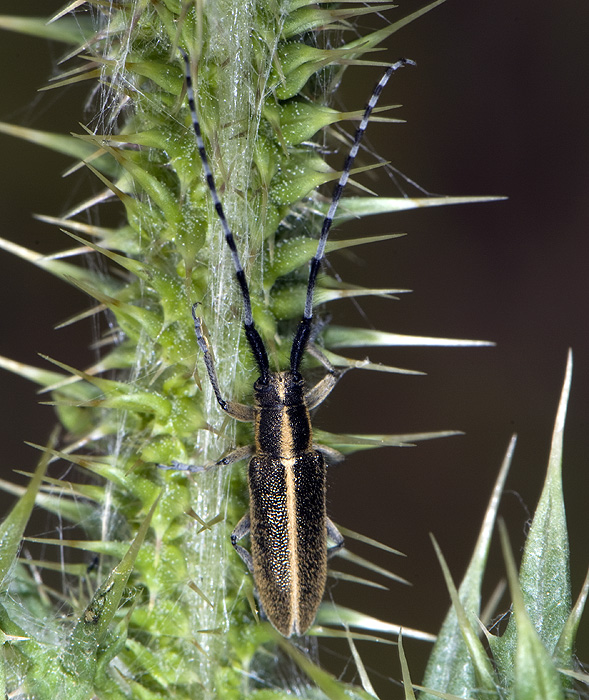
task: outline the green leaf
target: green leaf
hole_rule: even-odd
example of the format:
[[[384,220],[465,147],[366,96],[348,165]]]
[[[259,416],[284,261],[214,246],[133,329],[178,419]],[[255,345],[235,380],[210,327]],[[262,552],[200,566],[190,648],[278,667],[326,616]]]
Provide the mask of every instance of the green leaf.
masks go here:
[[[29,262],[63,280],[73,283],[74,282],[91,286],[96,284],[101,286],[102,289],[112,290],[116,288],[111,282],[103,280],[96,274],[91,271],[80,266],[68,263],[45,256],[6,239],[0,237],[0,248]]]
[[[409,669],[403,646],[402,635],[400,631],[398,639],[398,651],[402,672],[402,679],[405,696],[405,700],[415,700],[415,694],[414,692]]]
[[[65,380],[67,376],[56,372],[45,370],[4,357],[0,355],[0,367],[6,370],[40,385],[45,387]]]
[[[574,658],[575,642],[576,636],[581,617],[589,594],[589,571],[585,579],[580,593],[566,623],[553,655],[557,661],[560,669],[566,668],[570,670]]]
[[[395,198],[389,197],[343,197],[334,220],[335,225],[362,217],[372,215],[392,213],[409,210],[451,205],[500,201],[507,198],[499,196],[473,196],[461,197],[437,196],[435,197],[399,197]],[[329,203],[319,203],[315,205],[318,212],[325,216],[329,208]]]
[[[3,15],[0,18],[0,28],[7,30],[51,40],[77,45],[84,42],[84,36],[93,31],[90,18],[77,16],[69,18],[63,18],[54,23],[48,23],[47,19],[43,17],[37,18]]]
[[[522,559],[519,582],[527,616],[548,653],[554,652],[571,611],[571,601],[568,538],[562,488],[562,459],[563,435],[572,375],[572,355],[569,351],[564,383],[556,418],[547,473],[542,492],[527,538]],[[494,654],[501,667],[504,677],[508,678],[511,674],[511,667],[519,652],[518,618],[513,616],[503,636],[494,645]],[[559,665],[568,666],[571,662],[571,657],[556,660]]]
[[[423,683],[426,688],[463,697],[476,694],[477,684],[474,663],[464,637],[456,606],[453,605],[447,614],[429,659]],[[505,482],[511,463],[515,446],[515,437],[512,437],[492,493],[472,556],[458,592],[458,600],[468,619],[480,617],[481,589],[490,543]],[[424,694],[422,700],[431,700],[432,695]]]
[[[45,452],[42,456],[35,472],[24,492],[0,526],[0,591],[6,591],[9,582],[8,577],[19,551],[23,534],[36,500],[38,492],[40,487],[51,456],[49,452]],[[56,431],[50,440],[50,444],[56,440]]]
[[[527,611],[522,590],[518,581],[516,566],[510,546],[505,525],[500,522],[500,531],[503,554],[506,562],[508,580],[513,602],[513,627],[516,637],[516,645],[513,660],[513,680],[505,678],[505,682],[513,683],[513,700],[563,700],[564,696],[561,680],[550,654],[540,637]]]
[[[94,145],[83,141],[73,136],[38,130],[2,122],[0,122],[0,132],[29,142],[82,161],[94,157],[98,148]],[[111,160],[104,157],[99,160],[99,169],[108,174],[114,174],[115,170]]]
[[[354,56],[359,56],[375,47],[393,34],[436,7],[442,4],[446,0],[435,0],[435,1],[395,22],[393,22],[383,28],[347,44],[343,48],[347,51],[349,59]]]
[[[324,9],[311,5],[292,12],[288,15],[283,28],[283,37],[290,38],[318,28],[328,26],[333,23],[338,23],[351,18],[359,17],[363,15],[386,11],[395,7],[395,5],[381,4],[378,8],[370,6],[364,8]]]
[[[110,575],[95,593],[90,603],[80,618],[69,639],[62,660],[64,668],[78,682],[85,684],[91,689],[96,671],[96,657],[101,644],[122,600],[124,591],[145,538],[159,499],[158,497],[140,526],[132,543],[122,560],[112,571]]]
[[[343,454],[350,454],[358,451],[374,449],[384,447],[402,447],[413,446],[415,442],[452,436],[461,435],[461,431],[443,431],[392,435],[386,434],[365,435],[343,434],[335,434],[316,429],[314,434],[319,444],[324,444],[339,451]]]
[[[352,609],[324,601],[320,607],[316,623],[323,625],[330,625],[337,626],[354,627],[368,631],[391,634],[397,636],[402,629],[405,637],[409,637],[423,641],[431,642],[435,640],[435,636],[429,633],[390,623],[373,617]]]
[[[317,247],[317,242],[307,237],[300,237],[286,241],[277,251],[273,260],[266,267],[264,274],[264,289],[270,289],[277,279],[288,274],[309,262],[315,254]],[[328,241],[325,251],[330,252],[367,244],[377,243],[401,236],[403,234],[390,234],[384,235],[343,240]]]
[[[448,566],[436,541],[432,535],[432,540],[442,569],[447,587],[449,591],[457,621],[467,654],[464,654],[464,650],[459,648],[459,659],[466,663],[467,667],[462,673],[467,681],[474,679],[474,683],[468,692],[472,692],[477,688],[482,689],[483,694],[488,694],[492,697],[497,688],[494,671],[485,649],[478,636],[478,629],[477,610],[466,610],[461,601],[457,590],[453,582]],[[466,591],[470,592],[467,587]]]
[[[548,469],[544,487],[526,540],[519,577],[527,613],[539,636],[549,652],[553,651],[571,610],[570,569],[570,556],[562,482],[562,467],[563,437],[572,376],[572,353],[569,353],[565,378],[555,423]]]
[[[405,335],[369,329],[347,327],[332,325],[323,331],[322,336],[326,345],[331,348],[338,347],[362,347],[395,346],[479,347],[492,346],[495,344],[487,341],[439,338]]]
[[[82,501],[66,497],[61,489],[57,493],[53,494],[41,492],[37,492],[35,500],[35,504],[43,508],[48,512],[52,512],[73,523],[79,523],[93,516],[95,509],[89,504]],[[0,479],[0,489],[5,492],[15,495],[21,498],[26,493],[26,489],[4,480]],[[52,452],[48,450],[48,454],[52,456]]]

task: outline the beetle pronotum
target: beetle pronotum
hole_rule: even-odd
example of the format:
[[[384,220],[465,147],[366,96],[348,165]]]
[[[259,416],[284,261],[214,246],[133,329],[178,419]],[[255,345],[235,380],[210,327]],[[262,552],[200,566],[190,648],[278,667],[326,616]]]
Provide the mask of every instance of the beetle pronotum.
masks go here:
[[[303,635],[313,623],[325,589],[328,557],[343,546],[344,539],[326,514],[326,463],[320,448],[313,444],[310,411],[323,402],[335,386],[343,371],[336,370],[318,350],[309,346],[313,316],[313,294],[331,225],[372,111],[383,89],[393,72],[406,65],[415,65],[411,60],[401,59],[389,67],[375,88],[366,107],[322,226],[316,253],[311,262],[303,316],[293,339],[288,371],[270,371],[267,351],[254,323],[248,286],[232,232],[225,216],[203,141],[197,114],[188,56],[182,52],[185,63],[187,94],[196,140],[209,190],[231,254],[243,302],[245,334],[260,374],[254,385],[254,407],[223,399],[220,389],[212,355],[194,304],[192,311],[196,335],[216,399],[222,410],[238,421],[254,422],[256,445],[235,450],[214,464],[220,466],[250,457],[248,476],[250,508],[236,526],[231,536],[232,544],[253,575],[262,609],[274,627],[284,636]],[[299,370],[304,352],[310,351],[327,369],[326,376],[308,391]],[[175,463],[172,468],[201,471],[205,468]],[[238,543],[249,533],[251,544],[251,553]],[[328,548],[328,538],[334,544]]]

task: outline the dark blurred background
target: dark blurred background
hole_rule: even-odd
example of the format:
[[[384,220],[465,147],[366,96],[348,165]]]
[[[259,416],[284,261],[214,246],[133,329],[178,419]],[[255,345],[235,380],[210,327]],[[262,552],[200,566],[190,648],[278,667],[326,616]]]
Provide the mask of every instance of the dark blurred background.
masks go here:
[[[584,408],[589,387],[587,261],[589,212],[588,52],[589,5],[576,2],[475,3],[456,0],[444,4],[392,37],[381,61],[407,56],[419,64],[394,76],[383,101],[405,105],[394,116],[406,118],[407,125],[371,125],[368,139],[376,151],[429,192],[453,195],[508,195],[509,201],[406,212],[346,225],[341,236],[407,231],[407,237],[360,250],[361,264],[335,255],[329,262],[346,280],[360,284],[415,289],[399,301],[361,301],[364,318],[350,303],[334,306],[336,320],[408,334],[493,340],[497,347],[477,349],[377,349],[371,359],[427,372],[426,378],[358,372],[348,374],[317,418],[320,426],[337,432],[398,433],[458,428],[466,435],[424,443],[414,448],[367,451],[330,470],[330,513],[336,522],[404,551],[407,559],[378,554],[354,543],[351,549],[391,567],[414,585],[393,585],[390,593],[368,591],[343,583],[332,591],[338,602],[360,608],[395,623],[436,632],[449,602],[428,533],[435,533],[457,581],[462,576],[510,436],[517,432],[518,444],[501,509],[517,553],[542,485],[568,346],[573,348],[575,362],[565,441],[564,484],[572,548],[573,597],[578,593],[587,565],[587,420]],[[0,257],[3,308],[0,353],[33,365],[41,362],[38,351],[79,367],[92,361],[90,323],[55,331],[53,325],[89,306],[88,298],[4,252]],[[68,159],[2,136],[3,183],[0,189],[1,235],[42,253],[68,245],[56,229],[32,219],[31,212],[59,215],[91,192],[94,182],[88,172],[62,180]],[[46,130],[75,131],[93,115],[86,109],[87,84],[59,92],[37,93],[52,73],[64,47],[3,32],[0,45],[2,76],[0,119]],[[33,385],[1,372],[3,479],[14,469],[32,469],[38,455],[22,441],[44,442],[55,420],[51,408],[38,405]],[[361,646],[383,697],[397,695],[387,677],[400,677],[394,648]],[[349,69],[340,100],[349,109],[362,107],[381,69]],[[416,682],[420,680],[428,646],[408,640],[407,651]],[[377,180],[361,180],[383,196],[399,196],[399,185],[382,170]],[[489,594],[504,573],[495,541],[486,588]],[[333,644],[323,658],[336,670],[348,648]],[[589,625],[585,622],[579,643],[579,658],[589,659]],[[26,14],[47,14],[47,0],[28,1]],[[421,5],[406,1],[388,15],[394,20]],[[6,13],[22,14],[21,2],[5,2]]]

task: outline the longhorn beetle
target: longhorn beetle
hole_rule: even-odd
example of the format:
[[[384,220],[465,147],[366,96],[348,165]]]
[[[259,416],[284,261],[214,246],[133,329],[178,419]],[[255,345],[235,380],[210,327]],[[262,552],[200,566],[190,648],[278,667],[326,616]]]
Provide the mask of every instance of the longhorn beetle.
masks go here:
[[[406,65],[416,65],[412,60],[401,59],[389,67],[375,88],[366,107],[322,226],[316,253],[311,261],[304,312],[293,339],[288,370],[277,372],[270,371],[267,351],[254,323],[248,286],[232,232],[225,216],[206,152],[198,118],[188,56],[182,50],[188,101],[198,148],[209,190],[229,248],[242,297],[245,335],[260,373],[254,385],[254,407],[225,400],[222,396],[210,347],[194,304],[192,311],[197,341],[202,353],[210,382],[220,408],[235,420],[255,423],[255,445],[236,449],[212,465],[223,466],[250,456],[248,475],[250,508],[236,526],[231,536],[231,543],[253,575],[262,609],[274,627],[285,637],[304,634],[313,623],[325,589],[328,557],[343,546],[345,540],[326,514],[326,463],[320,448],[314,446],[309,412],[325,400],[345,370],[337,370],[315,347],[309,347],[313,317],[313,294],[329,231],[371,113],[380,94],[393,72]],[[299,371],[303,355],[306,350],[315,356],[327,370],[325,377],[308,390]],[[206,469],[174,462],[171,468],[199,471]],[[238,541],[250,534],[251,555]],[[328,548],[328,537],[335,544]]]

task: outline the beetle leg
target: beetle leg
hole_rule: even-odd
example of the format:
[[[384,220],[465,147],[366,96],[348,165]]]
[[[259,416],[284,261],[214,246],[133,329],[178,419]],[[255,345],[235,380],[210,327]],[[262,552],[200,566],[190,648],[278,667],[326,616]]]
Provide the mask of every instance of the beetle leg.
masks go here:
[[[202,319],[196,315],[197,302],[192,307],[192,314],[194,321],[194,326],[198,344],[203,354],[205,364],[211,385],[218,403],[222,410],[236,420],[244,422],[250,422],[254,421],[255,415],[253,407],[231,401],[227,401],[222,397],[216,372],[215,365],[209,342],[203,331],[202,324]]]
[[[329,373],[305,394],[305,403],[309,411],[312,410],[324,401],[335,387],[339,380],[348,370],[348,368],[337,370],[333,367],[333,371]]]
[[[345,455],[334,447],[329,447],[326,445],[319,445],[314,442],[313,445],[313,449],[318,452],[324,456],[328,467],[333,464],[338,464],[344,461]]]
[[[170,470],[187,471],[191,473],[198,473],[210,470],[216,467],[223,467],[251,457],[255,451],[255,447],[252,445],[237,448],[224,456],[215,462],[209,462],[202,466],[187,464],[174,460],[170,466],[164,465],[158,465],[160,469]]]
[[[326,356],[313,341],[309,343],[306,349],[309,354],[316,359],[331,373],[336,373],[337,371],[335,367]]]
[[[327,554],[328,558],[334,556],[345,544],[345,540],[343,536],[339,531],[331,519],[327,518],[327,537],[334,542],[334,545],[328,546],[327,550]]]
[[[320,362],[326,369],[328,373],[325,377],[306,393],[305,397],[307,406],[310,410],[319,405],[329,394],[334,388],[343,375],[351,369],[364,367],[370,363],[369,359],[359,360],[347,360],[350,364],[343,368],[336,368],[318,347],[310,342],[307,348],[307,352]]]
[[[328,372],[322,380],[321,380],[305,394],[305,401],[308,409],[311,410],[323,402],[335,387],[340,379],[350,368],[348,367],[341,369],[336,368],[315,344],[309,343],[306,349],[309,354],[319,361]]]
[[[250,573],[253,574],[253,563],[251,555],[247,550],[238,544],[238,541],[242,539],[250,533],[250,516],[248,511],[240,520],[231,534],[231,543],[234,548],[246,565]]]
[[[345,457],[342,453],[334,448],[325,445],[319,444],[313,444],[313,449],[323,455],[326,459],[328,463],[328,467],[331,464],[336,464],[340,462],[344,461]]]

